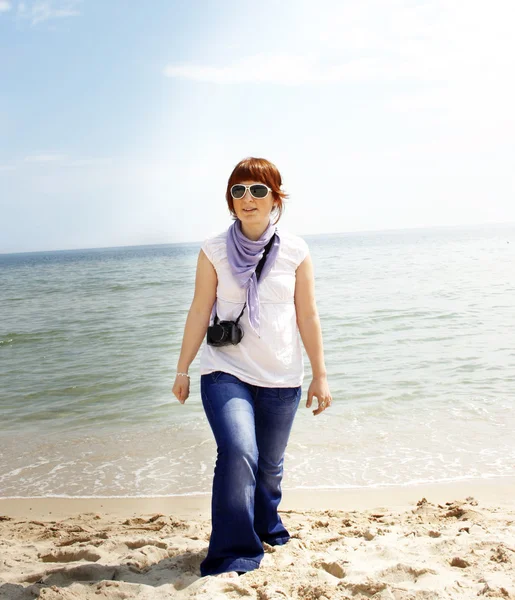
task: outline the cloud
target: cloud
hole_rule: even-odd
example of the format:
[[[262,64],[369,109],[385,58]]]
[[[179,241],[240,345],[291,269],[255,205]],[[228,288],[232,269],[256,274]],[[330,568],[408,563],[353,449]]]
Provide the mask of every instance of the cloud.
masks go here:
[[[11,8],[11,3],[6,0],[0,0],[0,13],[9,11]]]
[[[244,82],[289,83],[306,82],[312,79],[314,63],[304,56],[273,55],[259,54],[241,59],[230,65],[221,66],[179,64],[165,66],[164,75],[168,77],[177,77],[199,81],[224,84]]]
[[[388,79],[399,75],[399,69],[391,70],[381,57],[363,58],[357,58],[336,64],[324,63],[324,57],[309,55],[268,54],[261,53],[243,58],[229,65],[219,67],[204,65],[167,65],[164,70],[164,75],[168,77],[178,77],[198,81],[222,84],[230,84],[243,82],[266,83],[286,85],[295,85],[342,82],[348,80],[365,80],[371,78],[384,78]]]
[[[50,20],[78,16],[81,14],[79,8],[83,0],[55,0],[43,1],[39,0],[32,2],[19,2],[17,14],[18,18],[29,20],[32,26]]]
[[[167,64],[162,73],[168,77],[220,84],[250,82],[289,85],[331,84],[363,82],[380,83],[403,82],[428,83],[442,86],[459,84],[465,80],[471,87],[482,79],[494,87],[509,87],[509,74],[515,67],[515,40],[509,27],[515,17],[515,5],[509,0],[499,0],[487,8],[478,0],[448,2],[444,0],[416,3],[406,0],[364,0],[354,3],[328,0],[321,4],[299,1],[287,27],[279,27],[279,31],[270,31],[269,36],[278,40],[274,46],[269,45],[266,52],[253,49],[250,44],[241,45],[239,55],[230,31],[220,33],[227,42],[227,53],[217,62]],[[234,28],[240,37],[245,37],[245,30]]]

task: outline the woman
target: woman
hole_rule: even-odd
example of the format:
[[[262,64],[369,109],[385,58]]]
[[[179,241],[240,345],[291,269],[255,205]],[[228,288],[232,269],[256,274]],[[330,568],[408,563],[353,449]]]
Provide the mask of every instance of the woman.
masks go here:
[[[217,457],[214,474],[212,500],[212,529],[208,553],[201,565],[201,576],[223,574],[230,577],[258,568],[264,554],[263,542],[273,545],[285,544],[290,537],[278,514],[285,449],[301,395],[304,369],[299,333],[312,367],[313,378],[309,387],[306,407],[310,408],[315,396],[319,405],[312,413],[318,416],[332,404],[324,360],[321,330],[315,299],[313,268],[306,241],[275,227],[283,211],[283,199],[287,196],[281,189],[281,176],[275,165],[262,158],[246,158],[236,165],[229,179],[226,194],[227,205],[234,221],[227,231],[205,240],[198,258],[194,296],[186,322],[173,393],[182,404],[189,396],[189,368],[206,336],[200,363],[202,402],[217,444]]]

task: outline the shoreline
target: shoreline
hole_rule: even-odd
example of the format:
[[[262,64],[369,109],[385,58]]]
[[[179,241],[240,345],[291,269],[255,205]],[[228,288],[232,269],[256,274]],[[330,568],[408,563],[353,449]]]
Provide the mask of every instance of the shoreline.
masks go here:
[[[454,500],[464,500],[470,496],[483,504],[494,506],[515,506],[515,477],[477,479],[431,484],[418,484],[407,486],[389,486],[374,488],[354,488],[284,489],[279,511],[298,510],[364,510],[386,507],[392,508],[397,507],[404,508],[424,498],[429,502],[436,504]],[[161,512],[184,518],[199,518],[208,519],[210,515],[211,493],[193,495],[134,497],[47,497],[21,498],[0,498],[0,515],[21,518],[55,519],[90,512],[129,517],[134,515]]]

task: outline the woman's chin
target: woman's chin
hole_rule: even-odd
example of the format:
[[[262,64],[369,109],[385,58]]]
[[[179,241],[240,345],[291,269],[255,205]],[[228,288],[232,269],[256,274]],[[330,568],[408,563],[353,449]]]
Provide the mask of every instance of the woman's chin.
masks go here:
[[[270,220],[270,215],[264,215],[256,211],[252,213],[240,213],[238,216],[239,220],[244,223],[252,223],[257,226],[262,225],[266,226]]]

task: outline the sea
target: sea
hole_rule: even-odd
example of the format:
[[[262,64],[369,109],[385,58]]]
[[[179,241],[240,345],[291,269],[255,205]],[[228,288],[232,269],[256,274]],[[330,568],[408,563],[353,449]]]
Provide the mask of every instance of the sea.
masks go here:
[[[285,455],[283,489],[373,488],[515,476],[515,225],[486,225],[303,236],[310,248],[315,271],[316,295],[333,406],[317,417],[305,405],[312,371],[306,354],[302,397]],[[193,296],[198,243],[0,254],[0,498],[64,497],[138,497],[210,494],[217,447],[203,410],[199,388],[199,353],[191,367],[191,395],[183,406],[173,397],[172,388],[187,313]]]

